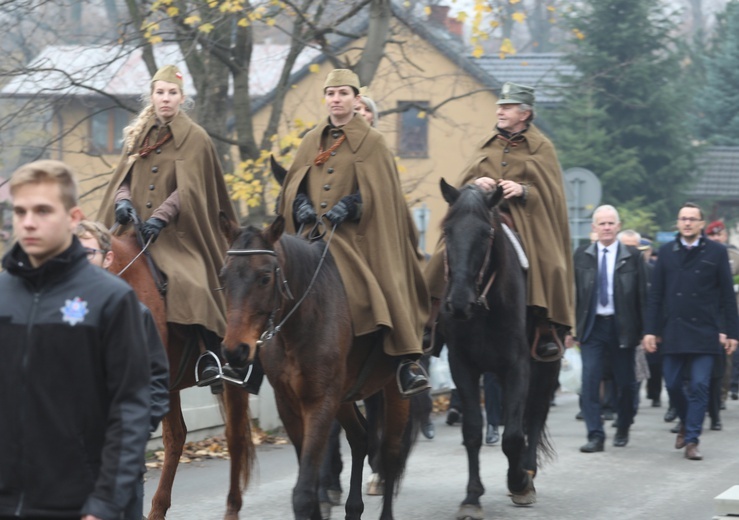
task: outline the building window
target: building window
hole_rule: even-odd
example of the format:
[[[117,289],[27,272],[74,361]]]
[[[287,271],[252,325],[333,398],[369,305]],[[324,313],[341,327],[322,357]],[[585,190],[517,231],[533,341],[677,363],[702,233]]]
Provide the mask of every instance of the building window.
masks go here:
[[[428,157],[428,124],[427,109],[430,104],[426,101],[402,101],[398,103],[399,114],[398,123],[398,156],[404,158],[424,158]]]
[[[121,152],[123,136],[123,128],[129,124],[129,112],[120,108],[113,108],[108,110],[99,111],[91,116],[90,132],[91,152],[96,153],[116,153]]]

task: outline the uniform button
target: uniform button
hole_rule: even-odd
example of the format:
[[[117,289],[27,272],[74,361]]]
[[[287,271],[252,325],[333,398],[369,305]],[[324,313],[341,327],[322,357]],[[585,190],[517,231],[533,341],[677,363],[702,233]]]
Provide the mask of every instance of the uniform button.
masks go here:
[[[327,173],[331,174],[334,173],[334,168],[328,168]]]
[[[677,296],[682,296],[682,294],[683,293],[679,292],[678,291]]]
[[[151,170],[153,173],[157,173],[158,171],[158,166],[153,166]]]
[[[333,132],[335,133],[332,133],[332,137],[335,138],[337,138],[341,135],[337,132]]]
[[[500,164],[502,164],[502,166],[507,166],[508,163],[504,161]]]
[[[147,208],[151,208],[152,207],[152,203],[151,202],[147,202],[146,205]]]
[[[152,184],[150,185],[149,186],[149,190],[153,191],[155,188],[156,187]]]
[[[161,152],[161,148],[157,148],[155,151],[156,154],[160,154]]]
[[[510,149],[509,148],[505,148],[504,151],[504,153],[509,153],[510,151]]]
[[[330,184],[325,184],[323,187],[323,188],[325,191],[329,191],[331,187]]]
[[[323,201],[325,202],[321,202],[320,207],[322,208],[326,208],[327,206],[327,202]]]
[[[335,156],[336,154],[335,150],[334,152],[333,150],[330,154],[331,156]]]

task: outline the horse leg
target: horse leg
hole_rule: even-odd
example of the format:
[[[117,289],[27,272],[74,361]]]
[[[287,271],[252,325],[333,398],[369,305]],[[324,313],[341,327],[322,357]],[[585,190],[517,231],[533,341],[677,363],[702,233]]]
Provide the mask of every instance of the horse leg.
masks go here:
[[[393,520],[393,501],[400,479],[404,470],[407,457],[410,452],[410,446],[413,440],[411,435],[413,428],[409,423],[410,407],[410,401],[401,398],[396,383],[393,381],[384,388],[384,418],[382,432],[381,450],[380,455],[381,465],[379,473],[384,482],[383,499],[383,506],[379,520]]]
[[[159,483],[152,500],[152,507],[148,517],[149,520],[164,520],[166,513],[171,505],[171,493],[177,468],[182,454],[187,431],[181,409],[180,391],[171,391],[170,396],[170,412],[162,419],[162,436],[165,455]]]
[[[550,408],[551,398],[556,388],[561,362],[542,362],[531,360],[531,377],[526,414],[527,433],[528,443],[524,460],[524,467],[534,478],[538,470],[539,455],[542,454],[547,457],[552,455],[552,449],[546,431],[546,422]]]
[[[341,497],[341,492],[340,475],[343,468],[343,464],[341,459],[340,442],[341,426],[338,421],[333,421],[328,440],[327,449],[320,467],[319,476],[319,505],[323,520],[330,519],[330,513],[332,505],[340,505]]]
[[[256,457],[255,449],[251,437],[251,427],[249,413],[249,394],[243,390],[231,385],[226,385],[224,396],[224,401],[226,421],[226,437],[230,458],[230,473],[229,490],[227,498],[227,509],[223,520],[238,520],[243,501],[243,492],[248,486],[251,470]]]
[[[522,356],[512,362],[505,373],[498,374],[503,377],[504,391],[504,421],[505,427],[502,439],[502,449],[508,460],[509,466],[507,476],[508,488],[512,495],[513,502],[518,505],[530,505],[536,498],[526,494],[530,492],[531,476],[525,471],[523,463],[526,446],[526,440],[524,432],[524,414],[526,407],[528,388],[530,377],[529,364],[526,358]],[[521,496],[526,495],[527,499]]]
[[[368,448],[368,435],[367,424],[354,403],[344,403],[340,406],[337,417],[345,431],[351,454],[351,461],[350,486],[345,506],[346,520],[359,520],[364,510],[364,506],[362,498],[362,474],[364,463]]]
[[[453,379],[457,387],[458,394],[462,403],[462,425],[463,443],[467,452],[468,464],[468,474],[467,495],[461,504],[456,519],[461,520],[478,520],[484,518],[479,498],[483,495],[485,490],[479,474],[479,453],[482,443],[482,419],[480,399],[480,371],[471,367],[463,365],[463,361],[456,356],[456,350],[453,346],[449,351],[450,365],[452,372]]]

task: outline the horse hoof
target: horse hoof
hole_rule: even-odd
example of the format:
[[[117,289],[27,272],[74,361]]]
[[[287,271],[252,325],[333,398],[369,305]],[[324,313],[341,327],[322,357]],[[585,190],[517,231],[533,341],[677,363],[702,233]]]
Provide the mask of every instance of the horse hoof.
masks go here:
[[[319,504],[321,516],[322,520],[330,520],[331,516],[331,510],[332,506],[331,503],[327,502],[320,502]]]
[[[536,491],[533,489],[520,495],[512,494],[511,497],[513,503],[518,506],[528,506],[533,505],[536,501]]]
[[[484,520],[484,516],[483,514],[482,507],[478,505],[465,504],[460,507],[455,520]]]
[[[370,477],[367,482],[367,487],[366,494],[372,496],[380,496],[384,494],[384,483],[380,477],[378,473],[373,473]]]

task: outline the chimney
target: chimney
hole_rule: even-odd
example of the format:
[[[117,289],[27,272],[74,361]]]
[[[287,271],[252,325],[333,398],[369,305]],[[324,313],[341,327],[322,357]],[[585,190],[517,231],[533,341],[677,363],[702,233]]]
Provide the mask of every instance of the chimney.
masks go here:
[[[445,26],[450,8],[451,7],[440,5],[430,5],[431,12],[429,15],[429,21],[441,26]]]

